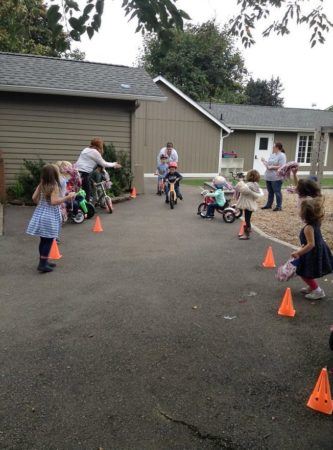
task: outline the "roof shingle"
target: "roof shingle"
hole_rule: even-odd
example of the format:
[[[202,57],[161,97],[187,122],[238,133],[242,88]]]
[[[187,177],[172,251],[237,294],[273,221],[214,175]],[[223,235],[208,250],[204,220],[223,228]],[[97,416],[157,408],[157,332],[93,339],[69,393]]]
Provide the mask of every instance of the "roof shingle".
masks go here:
[[[165,99],[162,93],[147,73],[141,68],[105,64],[30,55],[13,54],[0,52],[0,90],[6,90],[26,92],[48,92],[58,94],[113,98],[161,100]]]
[[[298,130],[302,131],[307,130],[312,131],[319,127],[333,127],[333,112],[323,110],[292,108],[231,104],[201,103],[202,106],[219,120],[222,120],[229,127],[235,129],[262,129],[294,131]]]

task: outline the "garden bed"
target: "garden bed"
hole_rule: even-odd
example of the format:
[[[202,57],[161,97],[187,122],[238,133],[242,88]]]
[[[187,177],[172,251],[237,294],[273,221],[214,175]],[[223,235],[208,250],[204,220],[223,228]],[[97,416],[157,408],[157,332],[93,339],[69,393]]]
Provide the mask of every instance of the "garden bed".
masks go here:
[[[283,210],[280,212],[274,212],[271,210],[263,210],[259,209],[253,216],[253,224],[269,235],[287,242],[294,245],[299,245],[299,233],[302,227],[304,226],[299,216],[297,204],[297,195],[288,193],[284,191],[283,194]],[[328,245],[333,249],[333,191],[324,191],[325,201],[325,217],[322,226],[322,233]],[[260,202],[260,206],[264,205],[267,197],[267,193],[265,196]]]

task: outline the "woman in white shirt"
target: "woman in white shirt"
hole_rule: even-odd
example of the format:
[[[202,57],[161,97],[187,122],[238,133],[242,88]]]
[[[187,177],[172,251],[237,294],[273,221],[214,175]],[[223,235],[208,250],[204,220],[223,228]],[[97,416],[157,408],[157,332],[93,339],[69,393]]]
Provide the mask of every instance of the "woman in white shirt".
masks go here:
[[[91,196],[90,181],[90,176],[93,171],[97,165],[99,165],[105,168],[121,168],[121,165],[116,162],[108,162],[103,159],[103,140],[99,138],[92,139],[89,147],[83,149],[80,154],[79,158],[75,164],[75,168],[79,171],[82,181],[82,187],[86,193],[86,197],[89,202]]]
[[[274,201],[274,195],[276,200],[276,206],[273,211],[282,211],[282,194],[281,190],[283,182],[283,177],[278,174],[278,169],[286,163],[286,158],[285,151],[282,144],[280,142],[276,142],[273,148],[273,152],[267,161],[263,158],[261,159],[263,163],[266,167],[266,171],[264,177],[266,184],[268,195],[266,205],[260,209],[271,209]]]

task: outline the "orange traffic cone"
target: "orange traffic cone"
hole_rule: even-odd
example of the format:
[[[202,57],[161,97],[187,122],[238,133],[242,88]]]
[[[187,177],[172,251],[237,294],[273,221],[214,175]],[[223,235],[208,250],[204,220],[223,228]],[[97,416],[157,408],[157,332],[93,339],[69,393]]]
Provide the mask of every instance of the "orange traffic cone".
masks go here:
[[[136,189],[134,186],[131,191],[131,193],[130,197],[134,199],[135,197],[136,199],[137,195]]]
[[[97,233],[102,232],[103,232],[103,230],[99,216],[97,216],[93,227],[92,231]]]
[[[333,403],[330,390],[329,378],[328,377],[327,369],[323,368],[318,379],[314,389],[307,403],[307,406],[317,411],[330,415],[333,413]]]
[[[59,251],[56,239],[54,239],[52,243],[52,244],[49,255],[49,259],[57,260],[61,258],[62,256]]]
[[[292,298],[291,289],[287,288],[283,297],[278,313],[280,315],[291,317],[295,317],[296,312],[293,306],[293,302]]]
[[[272,248],[270,245],[267,250],[267,252],[264,260],[262,264],[263,267],[268,268],[274,268],[276,267],[274,258]]]
[[[241,221],[241,224],[240,229],[238,235],[238,237],[240,237],[244,235],[244,229],[245,225],[244,221]]]

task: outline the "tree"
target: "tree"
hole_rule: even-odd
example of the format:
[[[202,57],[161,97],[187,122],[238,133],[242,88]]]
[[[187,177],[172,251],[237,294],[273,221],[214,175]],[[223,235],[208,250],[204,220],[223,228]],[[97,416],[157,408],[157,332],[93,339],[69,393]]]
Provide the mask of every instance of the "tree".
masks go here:
[[[264,37],[269,36],[272,32],[281,35],[290,34],[289,26],[291,21],[299,25],[306,24],[312,32],[310,39],[311,47],[318,43],[325,43],[325,34],[329,32],[333,25],[332,21],[330,20],[325,12],[324,6],[325,0],[316,0],[316,6],[307,10],[308,0],[237,0],[238,5],[240,5],[240,13],[231,20],[231,33],[236,36],[240,36],[245,47],[248,47],[255,43],[252,32],[259,21],[268,19],[271,13],[281,9],[282,14],[280,18],[272,22],[262,33]],[[332,0],[326,0],[327,4]]]
[[[329,107],[328,106],[327,110],[333,112],[333,105]]]
[[[0,51],[16,53],[26,53],[50,56],[64,56],[75,59],[83,59],[84,54],[76,50],[71,53],[71,40],[67,34],[61,29],[51,29],[47,16],[47,8],[43,0],[1,0],[0,7]]]
[[[155,32],[162,40],[169,29],[173,28],[182,29],[184,19],[190,19],[186,12],[176,7],[175,4],[178,0],[123,0],[122,5],[126,16],[129,16],[129,21],[137,17],[138,25],[135,32],[141,31],[144,35],[147,32]],[[77,0],[50,0],[53,4],[49,10],[48,17],[50,22],[54,28],[63,27],[62,22],[65,20],[70,30],[70,36],[75,40],[79,41],[81,36],[86,33],[91,39],[96,31],[97,33],[101,24],[105,0],[85,0],[85,6],[82,11]]]
[[[318,4],[307,11],[308,0],[234,0],[240,7],[240,12],[231,21],[231,35],[240,36],[245,47],[247,47],[255,43],[252,33],[258,21],[269,18],[271,12],[278,10],[282,12],[281,18],[272,22],[263,32],[263,36],[267,36],[272,32],[283,35],[290,32],[289,27],[290,21],[299,24],[306,24],[313,32],[310,39],[312,45],[325,42],[325,35],[333,25],[324,10],[323,3],[332,0],[314,0]],[[129,20],[136,18],[139,24],[136,31],[157,33],[162,40],[171,28],[183,29],[183,21],[191,19],[186,12],[176,7],[177,0],[123,0],[122,4],[126,16],[129,16]],[[75,40],[80,40],[81,35],[87,33],[90,38],[98,31],[101,25],[105,0],[84,0],[85,6],[81,12],[78,2],[73,0],[49,0],[55,3],[50,9],[50,19],[54,27],[62,26],[63,20],[67,21],[71,36]]]
[[[255,80],[251,78],[248,83],[245,89],[245,93],[246,99],[244,103],[252,105],[277,106],[283,106],[284,100],[280,97],[283,87],[278,76],[275,80],[273,77],[268,81],[259,79]]]
[[[233,40],[225,29],[220,30],[214,21],[209,21],[199,26],[188,25],[184,31],[170,30],[167,43],[160,40],[156,34],[151,34],[145,37],[143,53],[140,59],[140,64],[153,76],[160,74],[164,76],[172,83],[193,99],[199,101],[219,101],[238,102],[242,100],[243,82],[246,71],[242,56],[234,47]]]

